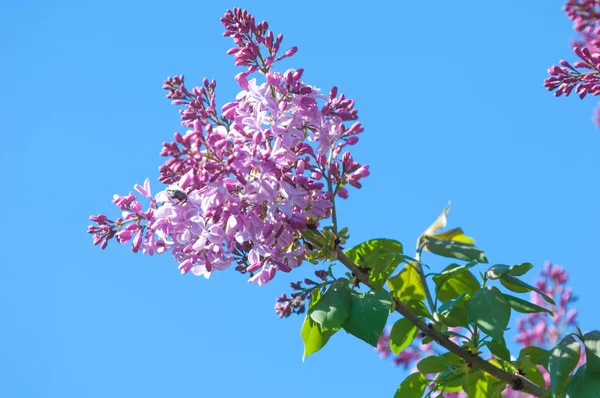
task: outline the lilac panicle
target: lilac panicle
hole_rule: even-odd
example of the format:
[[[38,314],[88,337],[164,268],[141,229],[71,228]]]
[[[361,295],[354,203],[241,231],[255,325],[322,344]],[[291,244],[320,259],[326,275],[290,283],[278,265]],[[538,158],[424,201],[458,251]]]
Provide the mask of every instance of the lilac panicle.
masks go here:
[[[204,79],[201,86],[187,89],[184,75],[169,77],[162,86],[174,105],[181,106],[181,124],[188,129],[185,133],[174,133],[174,141],[163,143],[161,155],[167,159],[159,169],[161,182],[167,185],[152,197],[149,181],[134,188],[149,203],[145,210],[134,193],[124,196],[115,195],[113,202],[122,212],[122,216],[114,221],[103,215],[93,216],[88,232],[94,235],[94,242],[104,248],[112,237],[120,243],[132,242],[132,251],[153,255],[171,251],[182,274],[190,272],[208,277],[216,270],[224,270],[234,264],[237,271],[249,274],[249,281],[261,285],[270,281],[279,271],[288,272],[300,265],[311,248],[304,242],[301,235],[308,225],[317,225],[331,216],[335,196],[348,197],[348,186],[360,188],[362,179],[369,175],[369,167],[355,162],[347,149],[358,142],[357,135],[363,131],[354,104],[334,87],[327,96],[302,80],[303,69],[280,71],[275,70],[278,61],[297,53],[296,46],[281,52],[283,36],[274,34],[266,22],[257,22],[247,11],[236,8],[227,12],[221,20],[225,28],[224,35],[232,38],[235,46],[228,51],[236,64],[246,69],[235,77],[241,90],[234,100],[220,107],[216,103],[216,82]]]

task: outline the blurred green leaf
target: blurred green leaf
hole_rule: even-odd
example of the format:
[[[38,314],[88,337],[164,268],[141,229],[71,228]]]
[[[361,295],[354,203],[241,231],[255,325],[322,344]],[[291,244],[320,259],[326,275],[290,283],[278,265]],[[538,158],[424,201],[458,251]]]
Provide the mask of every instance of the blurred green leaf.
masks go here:
[[[337,330],[330,330],[322,333],[320,326],[310,318],[311,317],[307,314],[301,329],[301,334],[304,344],[304,351],[302,360],[304,361],[307,357],[323,348],[329,339]],[[314,289],[311,293],[311,300],[309,304],[309,310],[317,304],[321,298],[321,294],[318,289]]]
[[[574,339],[573,335],[569,335],[562,339],[560,343],[551,350],[548,360],[548,371],[550,375],[551,385],[551,389],[553,393],[557,393],[559,388],[575,368],[580,358],[580,343]]]
[[[308,313],[313,321],[321,325],[323,331],[334,329],[339,329],[349,316],[351,300],[351,294],[348,285],[348,279],[340,278],[333,283],[321,297],[317,303],[309,309]]]
[[[553,313],[549,310],[545,308],[529,302],[514,296],[505,294],[503,295],[511,307],[516,311],[522,313],[533,313],[546,312],[553,316]]]
[[[398,265],[404,261],[402,244],[397,241],[389,239],[374,239],[362,243],[352,248],[345,251],[345,254],[357,265],[371,268],[369,272],[369,282],[377,289],[382,289],[386,281],[395,270]]]
[[[467,327],[469,323],[468,316],[464,303],[464,299],[469,293],[464,293],[459,296],[450,300],[446,301],[443,305],[439,307],[438,312],[441,318],[440,320],[446,325],[452,327]]]
[[[564,398],[598,398],[600,391],[600,373],[590,370],[588,363],[580,367],[564,389],[562,393]]]
[[[432,318],[431,314],[423,302],[424,301],[416,300],[410,300],[404,304],[416,315],[422,317]]]
[[[392,302],[389,293],[385,291],[370,291],[361,296],[351,296],[351,304],[349,316],[342,326],[347,332],[375,347],[380,336],[385,326],[391,307]]]
[[[452,240],[438,239],[428,236],[427,236],[422,238],[425,244],[424,248],[429,251],[435,254],[446,257],[454,258],[467,261],[476,261],[480,263],[488,263],[485,253],[480,249],[473,245]]]
[[[498,360],[502,360],[510,362],[511,361],[510,354],[505,342],[499,342],[495,340],[490,340],[492,341],[487,342],[487,346],[493,356]]]
[[[524,376],[533,382],[541,387],[546,388],[544,377],[533,360],[531,356],[526,355],[518,357],[517,364],[518,368],[523,372]]]
[[[465,304],[469,317],[470,322],[477,325],[481,330],[497,341],[504,341],[503,335],[510,318],[510,306],[502,294],[496,287],[488,286],[477,290],[469,300]]]
[[[417,366],[418,370],[424,374],[435,374],[443,372],[450,370],[448,364],[445,360],[438,356],[431,356],[424,358],[418,362]]]
[[[473,238],[466,236],[461,228],[455,228],[450,230],[440,233],[432,235],[434,238],[442,240],[451,240],[473,245],[476,242]]]
[[[510,275],[505,275],[500,278],[500,281],[504,287],[514,292],[521,293],[532,291],[532,290],[540,294],[545,301],[555,306],[554,300],[548,296],[543,292],[539,289],[526,283],[522,281],[517,278]]]
[[[600,331],[595,330],[585,334],[583,339],[585,347],[587,367],[588,371],[600,373]]]
[[[405,302],[412,300],[423,300],[425,297],[425,292],[418,272],[415,264],[411,263],[407,263],[402,271],[387,281],[393,295],[402,301]]]
[[[395,393],[394,398],[421,398],[429,382],[419,371],[408,376],[400,385]]]
[[[445,276],[441,276],[442,274],[437,275],[433,277],[434,282],[436,285],[436,289],[437,299],[443,302],[445,302],[451,299],[459,296],[464,293],[474,293],[480,286],[480,284],[471,272],[467,268],[463,267],[459,272],[452,274],[451,279],[446,277],[450,274],[445,274]],[[455,264],[451,264],[445,268],[443,272],[451,271],[462,266]]]
[[[411,344],[418,332],[418,330],[416,326],[412,324],[408,319],[402,318],[395,323],[390,333],[390,347],[392,352],[397,355],[401,352],[407,347]]]

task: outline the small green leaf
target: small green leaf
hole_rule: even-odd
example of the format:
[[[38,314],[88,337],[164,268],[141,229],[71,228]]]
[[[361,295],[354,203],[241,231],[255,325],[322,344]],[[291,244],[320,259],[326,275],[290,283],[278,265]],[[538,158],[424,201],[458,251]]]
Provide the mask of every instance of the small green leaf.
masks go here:
[[[436,295],[438,300],[445,302],[453,298],[457,297],[466,292],[472,294],[479,288],[480,284],[471,272],[464,268],[461,268],[461,272],[454,274],[453,273],[451,278],[441,277],[441,276],[436,280],[437,275],[432,278],[436,284]],[[451,264],[445,268],[443,272],[450,271],[461,266],[455,264]]]
[[[310,355],[318,351],[325,346],[329,339],[337,330],[329,330],[322,333],[320,326],[307,315],[301,329],[301,334],[304,344],[304,351],[302,361],[303,361]]]
[[[493,356],[498,360],[498,359],[510,362],[511,361],[510,354],[505,342],[499,342],[495,340],[487,342],[487,346]]]
[[[321,326],[323,331],[334,329],[339,329],[349,316],[351,300],[351,293],[347,286],[348,280],[341,278],[333,283],[316,304],[309,309],[308,313],[313,321],[317,322]]]
[[[469,293],[464,293],[459,296],[450,300],[446,301],[443,305],[439,307],[438,312],[441,318],[441,321],[448,326],[453,327],[467,327],[469,322],[467,312],[463,300]]]
[[[488,263],[485,253],[480,249],[473,245],[451,240],[437,239],[426,235],[423,239],[425,244],[424,248],[429,251],[435,254],[446,257],[454,258],[467,261],[471,261],[473,260],[482,263]]]
[[[391,307],[392,302],[389,293],[385,291],[370,291],[361,296],[352,296],[349,316],[342,326],[347,332],[375,347],[377,346],[377,342],[385,326]]]
[[[465,304],[469,317],[470,322],[477,325],[483,331],[497,341],[504,341],[503,335],[509,321],[511,309],[503,295],[496,287],[488,286],[477,290],[469,300]]]
[[[417,327],[408,320],[404,318],[402,318],[395,323],[390,333],[390,347],[392,352],[397,355],[410,345],[416,336],[418,332]]]
[[[416,315],[421,317],[432,318],[431,314],[423,302],[424,301],[416,300],[411,300],[405,303],[405,305]]]
[[[418,272],[415,264],[411,263],[407,263],[401,272],[388,280],[388,284],[393,295],[404,302],[412,300],[423,300],[425,297],[425,292]]]
[[[451,372],[446,372],[439,374],[436,378],[436,383],[440,383],[436,386],[435,390],[441,391],[443,389],[444,392],[457,392],[462,391],[463,387],[462,386],[464,378],[464,373],[459,372],[455,373]]]
[[[549,310],[543,307],[534,304],[519,298],[511,295],[503,294],[505,298],[511,307],[516,311],[522,313],[533,313],[546,312],[553,316],[553,313]]]
[[[551,385],[551,389],[553,393],[557,393],[559,388],[575,368],[579,360],[580,354],[580,343],[574,339],[572,335],[569,335],[562,339],[560,343],[550,351],[550,355],[548,359],[548,370],[550,375]]]
[[[402,244],[397,241],[389,239],[374,239],[362,243],[352,248],[345,251],[346,256],[353,260],[356,265],[372,268],[369,272],[369,282],[377,289],[382,289],[386,281],[395,270],[398,265],[404,261]]]
[[[543,374],[540,371],[537,366],[529,355],[521,356],[517,361],[517,365],[520,370],[522,370],[526,377],[533,382],[541,387],[545,388],[545,382]]]
[[[478,263],[475,261],[470,262],[462,265],[452,264],[444,269],[443,271],[438,274],[434,275],[432,279],[433,279],[436,284],[441,286],[447,281],[456,276],[467,271]]]
[[[585,334],[583,339],[585,347],[586,355],[587,369],[592,372],[596,372],[600,373],[600,331],[594,330],[596,331],[589,332]]]
[[[533,264],[529,263],[524,263],[518,264],[510,267],[510,274],[513,276],[521,276],[525,274],[530,270],[533,268]]]
[[[432,235],[434,238],[442,240],[451,240],[473,245],[476,242],[473,238],[466,236],[461,228],[455,228],[450,230],[440,233]]]
[[[564,398],[597,398],[600,390],[600,373],[590,370],[588,363],[580,367],[564,389],[562,393]]]
[[[395,393],[394,398],[421,398],[429,382],[419,371],[408,376],[400,385]]]
[[[492,266],[486,271],[487,278],[492,280],[497,279],[509,273],[510,269],[510,267],[506,265],[498,264],[496,264]]]
[[[542,348],[534,346],[530,346],[524,348],[520,351],[519,358],[522,358],[526,356],[530,356],[534,364],[544,366],[544,368],[547,368],[547,359],[544,360],[543,358],[548,356],[549,352]]]
[[[555,305],[554,300],[548,296],[539,289],[526,283],[522,281],[517,278],[510,275],[505,275],[500,278],[500,282],[508,289],[514,292],[521,293],[529,292],[533,290],[542,296],[544,300],[553,305]]]
[[[430,356],[425,358],[418,362],[417,367],[420,372],[424,374],[435,374],[443,372],[450,370],[448,364],[445,360],[438,356]]]

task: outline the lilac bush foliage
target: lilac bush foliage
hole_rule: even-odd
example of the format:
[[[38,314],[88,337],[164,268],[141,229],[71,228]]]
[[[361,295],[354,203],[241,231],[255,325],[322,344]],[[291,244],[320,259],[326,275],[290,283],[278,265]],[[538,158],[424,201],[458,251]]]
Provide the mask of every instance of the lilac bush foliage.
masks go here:
[[[359,189],[363,178],[369,175],[369,167],[355,161],[348,149],[356,143],[363,128],[360,122],[346,123],[358,119],[354,101],[347,98],[334,87],[326,94],[302,81],[303,69],[280,71],[274,69],[277,62],[294,54],[298,48],[292,47],[279,56],[283,35],[275,36],[266,22],[257,23],[247,11],[236,9],[227,12],[221,20],[225,28],[224,35],[232,38],[236,46],[228,51],[237,66],[247,67],[235,77],[242,90],[235,99],[218,109],[215,96],[216,82],[204,79],[202,86],[187,89],[183,75],[168,78],[163,87],[174,105],[181,106],[181,124],[189,129],[183,134],[175,133],[173,142],[164,143],[160,154],[168,158],[160,168],[160,181],[166,185],[153,197],[148,179],[142,186],[135,184],[135,190],[150,203],[145,208],[135,194],[115,195],[113,202],[123,213],[114,221],[102,214],[90,218],[95,223],[88,231],[103,249],[113,237],[120,243],[132,242],[132,251],[151,255],[163,253],[170,250],[181,272],[209,277],[213,271],[228,269],[234,262],[238,271],[250,275],[249,281],[261,285],[271,280],[278,271],[288,272],[300,265],[312,248],[301,239],[303,230],[317,227],[320,221],[330,218],[334,209],[334,197],[348,198],[348,184]]]
[[[546,312],[528,314],[517,319],[517,334],[514,339],[522,348],[533,346],[543,347],[548,349],[556,345],[558,341],[576,326],[577,309],[571,307],[576,300],[572,287],[567,286],[568,275],[562,266],[547,261],[534,285],[547,295],[553,298],[557,304],[555,307],[550,305],[536,292],[531,291],[531,302],[553,312],[553,316]],[[376,350],[382,359],[390,358],[393,364],[412,371],[416,370],[416,362],[427,356],[432,355],[435,351],[430,343],[422,344],[420,340],[415,340],[407,349],[394,356],[390,347],[389,329],[380,336]],[[505,397],[515,398],[530,396],[508,388],[504,393]],[[465,393],[443,393],[446,398],[461,397],[466,397]],[[550,382],[548,373],[543,367],[539,367],[549,388]],[[585,362],[585,351],[583,348],[578,367]],[[452,331],[469,335],[468,331],[459,328]]]

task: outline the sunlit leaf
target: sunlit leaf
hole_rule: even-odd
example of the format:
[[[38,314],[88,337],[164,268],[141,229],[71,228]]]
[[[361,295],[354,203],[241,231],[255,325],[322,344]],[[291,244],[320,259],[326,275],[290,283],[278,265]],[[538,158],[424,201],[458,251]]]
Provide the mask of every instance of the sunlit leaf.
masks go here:
[[[451,240],[444,240],[431,237],[424,237],[423,240],[425,244],[424,248],[429,251],[435,254],[446,257],[454,258],[467,261],[476,261],[482,263],[487,263],[488,261],[484,252],[480,249],[473,245]]]
[[[349,315],[342,327],[349,333],[375,347],[380,336],[385,326],[391,307],[392,302],[389,293],[385,291],[370,291],[359,297],[353,295]]]
[[[408,376],[400,385],[395,393],[394,398],[421,398],[429,382],[419,371]]]
[[[416,336],[418,332],[418,330],[416,326],[412,324],[408,319],[402,318],[395,323],[390,333],[390,347],[392,352],[397,355],[410,345]]]
[[[459,296],[463,293],[474,293],[480,286],[480,284],[470,271],[468,271],[467,263],[465,266],[460,266],[456,264],[451,264],[442,271],[444,272],[450,271],[456,268],[462,267],[459,273],[453,274],[451,278],[448,278],[436,275],[433,279],[436,285],[436,289],[437,299],[444,302]]]
[[[553,316],[553,313],[549,310],[545,308],[529,302],[527,301],[511,295],[504,294],[505,298],[511,307],[516,311],[522,313],[533,313],[546,312]]]
[[[424,358],[417,363],[418,370],[424,374],[434,374],[450,370],[447,361],[438,356],[430,356],[425,358]]]
[[[484,332],[490,336],[495,340],[500,341],[504,341],[503,335],[509,321],[511,308],[501,292],[496,287],[490,286],[478,289],[473,295],[465,304],[469,317],[470,322],[475,324]]]
[[[386,281],[395,270],[398,265],[404,261],[402,244],[397,241],[389,239],[374,239],[362,243],[352,248],[345,251],[345,254],[357,265],[370,268],[369,273],[369,282],[377,289],[382,289]]]
[[[585,347],[587,367],[589,371],[596,372],[600,373],[600,331],[595,330],[585,334],[583,339]]]
[[[423,300],[425,297],[425,292],[418,272],[415,264],[409,262],[400,273],[388,280],[388,285],[393,295],[404,302],[412,300]]]
[[[450,209],[450,202],[443,211],[433,223],[423,232],[422,236],[429,236],[433,234],[447,225],[447,214]]]
[[[317,322],[321,326],[323,331],[331,329],[339,329],[349,316],[351,300],[351,294],[348,285],[348,280],[341,278],[334,282],[320,298],[316,304],[309,309],[308,313],[313,321]]]
[[[570,374],[575,368],[580,358],[580,343],[574,339],[573,335],[569,335],[562,339],[560,343],[551,350],[548,360],[548,371],[550,375],[551,385],[551,389],[553,393],[557,393],[559,388]]]
[[[455,228],[450,230],[440,233],[432,235],[434,238],[442,240],[451,240],[473,245],[476,242],[473,238],[466,236],[461,228]]]
[[[529,292],[530,291],[534,291],[541,295],[544,300],[550,304],[555,305],[554,300],[539,289],[524,282],[517,278],[508,274],[501,277],[500,281],[504,287],[514,292],[521,293]]]

